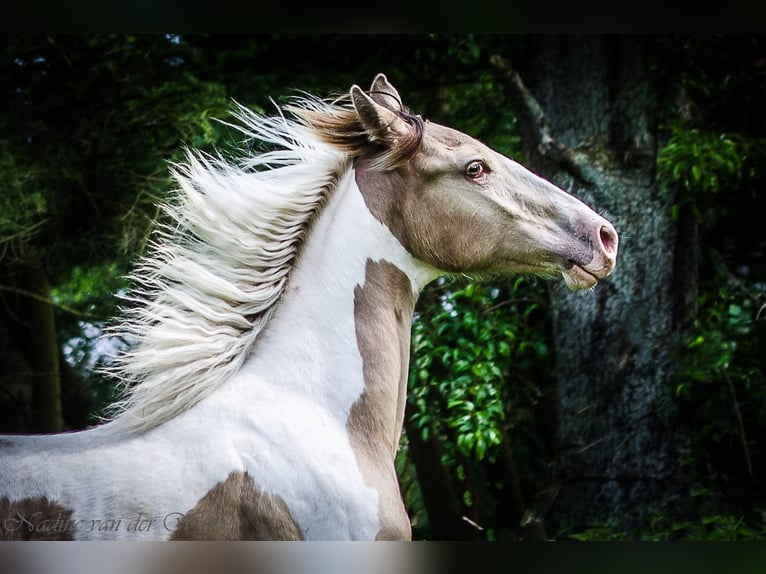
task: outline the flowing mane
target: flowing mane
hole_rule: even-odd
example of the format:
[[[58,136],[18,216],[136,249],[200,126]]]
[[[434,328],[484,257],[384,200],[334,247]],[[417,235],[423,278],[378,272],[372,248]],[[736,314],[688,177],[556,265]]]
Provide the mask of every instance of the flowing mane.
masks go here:
[[[270,146],[268,151],[233,162],[189,151],[186,162],[172,167],[178,187],[162,208],[168,220],[158,227],[147,251],[130,276],[133,289],[125,298],[131,305],[123,311],[124,321],[107,331],[131,342],[130,348],[118,356],[104,371],[120,380],[123,397],[112,406],[112,418],[105,427],[120,433],[145,431],[168,421],[206,397],[236,373],[250,353],[285,288],[291,270],[312,221],[321,210],[353,157],[374,151],[374,145],[367,139],[349,100],[337,99],[331,102],[308,97],[297,99],[274,116],[264,117],[240,105],[233,115],[241,123],[233,125],[252,140]],[[414,151],[413,142],[404,142],[379,157],[383,166],[392,166]]]

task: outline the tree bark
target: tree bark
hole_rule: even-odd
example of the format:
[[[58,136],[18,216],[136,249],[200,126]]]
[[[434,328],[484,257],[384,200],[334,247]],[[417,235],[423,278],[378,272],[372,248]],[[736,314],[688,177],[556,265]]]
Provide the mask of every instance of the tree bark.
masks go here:
[[[29,366],[32,385],[32,411],[31,416],[32,432],[60,432],[63,427],[61,395],[61,380],[59,366],[59,348],[53,308],[50,302],[50,287],[46,273],[39,261],[20,267],[17,298],[17,332]]]
[[[559,533],[609,521],[627,527],[641,523],[650,507],[675,492],[679,467],[672,430],[672,398],[667,381],[675,366],[670,347],[673,336],[675,302],[672,253],[676,245],[676,229],[670,214],[671,196],[660,191],[654,179],[655,137],[649,130],[649,104],[640,75],[643,37],[575,37],[531,37],[527,45],[529,59],[524,62],[523,77],[499,56],[492,59],[518,117],[527,163],[539,173],[580,198],[610,219],[620,234],[620,250],[616,272],[590,292],[570,292],[557,283],[550,287],[555,337],[558,415],[557,430],[557,476],[559,493],[551,510],[551,520]]]

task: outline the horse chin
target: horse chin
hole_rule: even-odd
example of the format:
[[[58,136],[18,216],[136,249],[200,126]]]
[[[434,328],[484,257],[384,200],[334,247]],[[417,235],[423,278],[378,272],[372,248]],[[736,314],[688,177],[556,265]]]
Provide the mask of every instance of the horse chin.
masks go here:
[[[598,278],[579,265],[574,264],[569,268],[561,272],[567,287],[571,290],[580,290],[593,288],[598,282]]]

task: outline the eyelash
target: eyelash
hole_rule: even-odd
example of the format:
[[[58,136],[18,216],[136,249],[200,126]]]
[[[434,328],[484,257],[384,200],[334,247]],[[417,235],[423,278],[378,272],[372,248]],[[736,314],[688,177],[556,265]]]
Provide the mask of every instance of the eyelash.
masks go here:
[[[487,168],[483,161],[478,160],[474,160],[469,163],[465,168],[464,172],[467,177],[471,179],[477,179],[481,177],[487,173]],[[479,170],[475,173],[471,173],[475,166]]]

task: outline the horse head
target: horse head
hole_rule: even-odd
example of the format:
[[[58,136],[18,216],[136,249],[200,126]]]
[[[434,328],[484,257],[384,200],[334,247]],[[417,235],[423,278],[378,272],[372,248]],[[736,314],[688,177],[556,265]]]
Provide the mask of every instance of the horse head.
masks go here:
[[[370,144],[356,158],[357,180],[371,213],[386,225],[413,256],[445,272],[481,275],[521,273],[549,276],[561,274],[570,289],[591,288],[615,268],[619,237],[613,225],[578,199],[512,160],[460,131],[423,119],[405,108],[397,90],[380,73],[368,93],[355,85],[349,91],[359,125]]]

